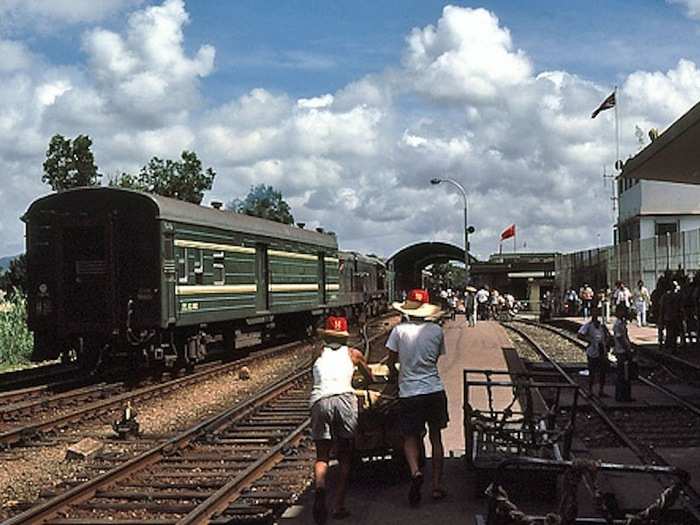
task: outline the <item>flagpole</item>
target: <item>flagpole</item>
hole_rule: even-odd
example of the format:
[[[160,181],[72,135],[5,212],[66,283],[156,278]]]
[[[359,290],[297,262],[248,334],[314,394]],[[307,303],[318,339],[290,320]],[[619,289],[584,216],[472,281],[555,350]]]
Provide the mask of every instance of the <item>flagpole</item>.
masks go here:
[[[615,115],[615,125],[616,147],[616,156],[614,166],[616,170],[621,171],[618,167],[618,161],[620,161],[620,140],[619,117],[618,107],[619,105],[618,88],[616,85],[614,89],[615,97],[615,103],[614,107]]]

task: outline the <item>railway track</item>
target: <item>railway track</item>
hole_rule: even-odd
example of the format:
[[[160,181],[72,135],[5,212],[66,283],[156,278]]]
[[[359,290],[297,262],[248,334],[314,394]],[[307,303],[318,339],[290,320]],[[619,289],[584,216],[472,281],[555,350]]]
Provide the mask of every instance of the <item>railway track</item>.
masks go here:
[[[0,374],[0,393],[7,393],[18,390],[29,390],[33,387],[42,386],[67,382],[74,382],[82,378],[87,376],[78,365],[57,363],[4,373]]]
[[[602,436],[602,442],[608,446],[620,445],[630,449],[643,464],[671,466],[667,460],[658,453],[656,449],[662,447],[696,447],[700,445],[700,409],[649,379],[640,377],[640,381],[668,396],[678,406],[645,408],[633,407],[627,408],[609,407],[598,398],[587,393],[584,389],[580,390],[581,395],[585,398],[590,408],[600,418],[596,424],[587,419],[585,432],[595,436]],[[534,339],[532,331],[525,330],[516,323],[503,323],[507,327],[528,343],[540,357],[542,361],[550,365],[555,373],[571,384],[577,384],[570,374]],[[687,484],[683,488],[683,503],[689,514],[696,522],[700,524],[700,494]],[[565,341],[570,350],[574,348],[583,355],[584,345],[572,336],[561,331],[538,323],[522,322],[520,324],[542,331],[547,331]],[[650,425],[652,416],[656,418],[655,423]],[[547,338],[548,344],[552,344],[552,338]],[[612,444],[610,437],[617,442]]]
[[[282,380],[231,408],[221,412],[129,460],[108,469],[100,475],[6,521],[6,525],[46,523],[55,525],[156,523],[160,525],[208,523],[210,519],[228,522],[236,516],[272,515],[283,500],[286,504],[306,487],[313,458],[305,432],[309,425],[308,396],[311,380],[310,367],[308,362]]]
[[[0,447],[29,444],[48,433],[80,422],[94,419],[115,413],[128,403],[134,403],[158,397],[219,375],[234,371],[261,359],[282,353],[305,343],[294,342],[254,353],[250,356],[233,362],[210,366],[188,375],[159,383],[128,390],[121,384],[106,385],[101,391],[99,385],[79,391],[66,393],[45,399],[17,403],[0,409]]]

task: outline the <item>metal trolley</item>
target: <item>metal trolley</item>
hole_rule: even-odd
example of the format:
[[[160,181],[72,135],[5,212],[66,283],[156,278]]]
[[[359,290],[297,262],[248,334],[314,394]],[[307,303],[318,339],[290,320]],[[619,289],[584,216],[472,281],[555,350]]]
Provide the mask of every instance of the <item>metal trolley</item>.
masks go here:
[[[465,456],[467,464],[478,472],[477,494],[481,496],[493,477],[500,463],[509,458],[524,456],[545,459],[564,460],[569,458],[578,402],[578,387],[567,383],[540,381],[535,374],[497,370],[465,369],[463,373]],[[535,483],[527,488],[537,487],[543,496],[551,497],[556,491],[554,478],[546,472],[544,476],[538,471],[533,473]],[[566,398],[567,412],[560,411],[560,404]],[[550,403],[545,402],[543,392],[547,394]],[[477,405],[477,397],[486,402]]]

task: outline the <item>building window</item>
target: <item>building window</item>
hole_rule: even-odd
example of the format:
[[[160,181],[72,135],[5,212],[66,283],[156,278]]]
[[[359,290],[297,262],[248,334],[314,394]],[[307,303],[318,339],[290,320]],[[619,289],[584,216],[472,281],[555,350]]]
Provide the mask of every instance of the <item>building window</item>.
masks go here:
[[[660,236],[664,236],[667,234],[673,234],[677,233],[679,229],[677,222],[667,223],[660,223],[656,222],[655,225],[655,235]]]

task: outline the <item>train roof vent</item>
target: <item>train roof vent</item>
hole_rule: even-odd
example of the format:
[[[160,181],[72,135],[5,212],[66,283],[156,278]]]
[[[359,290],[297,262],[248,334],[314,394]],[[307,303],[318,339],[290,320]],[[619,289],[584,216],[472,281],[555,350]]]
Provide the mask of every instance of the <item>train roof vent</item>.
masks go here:
[[[324,228],[320,227],[315,228],[316,232],[321,233],[321,234],[324,233]]]
[[[302,222],[297,222],[296,224],[298,228],[303,229],[305,228],[306,223]]]
[[[211,207],[218,210],[221,210],[223,206],[223,203],[220,201],[211,201]]]

